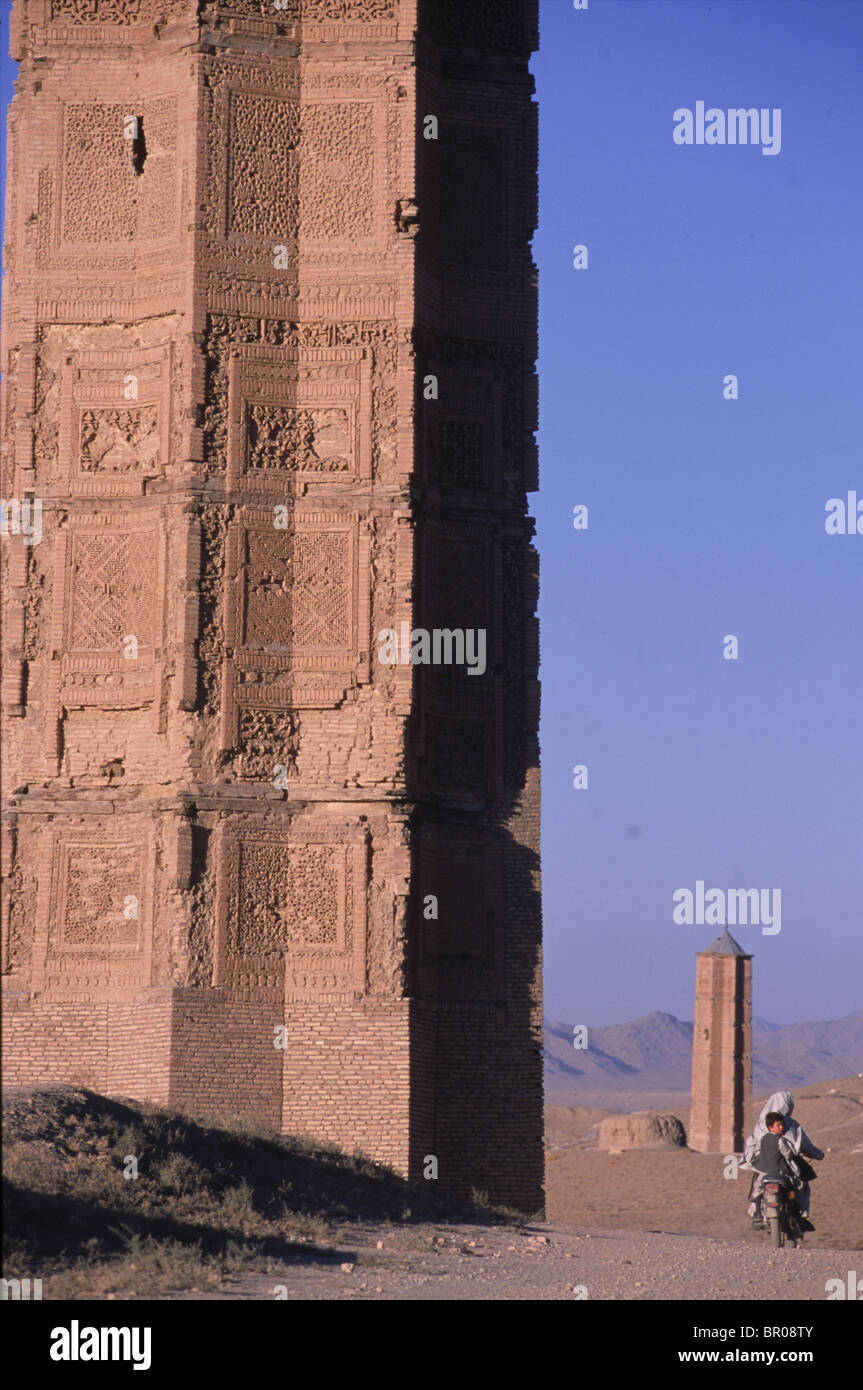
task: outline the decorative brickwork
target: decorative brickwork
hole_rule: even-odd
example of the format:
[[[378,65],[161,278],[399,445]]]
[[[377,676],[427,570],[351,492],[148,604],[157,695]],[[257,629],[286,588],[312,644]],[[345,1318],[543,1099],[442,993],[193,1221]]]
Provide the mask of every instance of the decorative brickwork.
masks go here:
[[[290,350],[253,345],[235,350],[229,366],[229,409],[228,476],[233,485],[264,492],[281,501],[295,492],[309,492],[316,481],[350,483],[371,477],[371,361],[369,353],[355,348]]]
[[[63,21],[73,24],[131,24],[162,21],[171,16],[188,12],[189,0],[50,0],[50,18],[56,22]]]
[[[33,970],[33,993],[46,999],[87,1001],[122,997],[150,985],[152,945],[152,907],[154,863],[151,828],[125,820],[121,826],[55,830],[50,836],[50,875],[40,883],[41,909],[35,932],[36,954]]]
[[[287,840],[283,828],[231,829],[224,834],[221,854],[222,876],[214,984],[235,980],[247,987],[252,981],[265,988],[285,988],[288,1000],[348,1000],[365,994],[366,950],[366,842],[361,830],[335,825],[322,828],[291,824]]]
[[[70,1081],[356,1146],[420,1182],[426,1154],[437,1155],[441,1185],[535,1211],[542,1206],[542,1138],[536,577],[525,491],[535,486],[535,280],[529,249],[536,213],[535,112],[527,67],[536,26],[535,0],[452,5],[445,0],[166,0],[14,0],[10,44],[28,73],[9,115],[8,269],[3,308],[2,496],[41,500],[39,543],[3,536],[3,893],[4,1065],[9,1082]],[[382,661],[381,633],[419,628],[482,632],[484,670]],[[423,139],[423,117],[438,115],[439,140]]]

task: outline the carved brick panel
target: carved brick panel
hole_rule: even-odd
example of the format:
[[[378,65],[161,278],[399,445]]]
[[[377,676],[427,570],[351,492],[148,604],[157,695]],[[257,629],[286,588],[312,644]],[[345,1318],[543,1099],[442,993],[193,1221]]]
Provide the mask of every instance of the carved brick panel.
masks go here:
[[[382,230],[377,189],[381,184],[386,155],[383,105],[378,101],[329,101],[321,99],[303,102],[300,183],[300,217],[302,250],[310,249],[319,242],[321,251],[338,243],[349,244],[355,249],[369,248]]]
[[[487,478],[485,486],[497,493],[506,492],[515,500],[526,490],[536,489],[535,444],[531,434],[536,428],[536,378],[531,372],[532,361],[527,358],[525,344],[518,341],[478,342],[468,338],[429,338],[424,346],[422,371],[437,374],[440,385],[440,402],[423,402],[422,410],[425,427],[422,437],[426,479],[446,491],[458,488],[462,466],[457,454],[439,461],[429,446],[428,424],[449,419],[484,422],[484,438]],[[445,437],[441,442],[445,451],[448,443]]]
[[[117,818],[113,823],[45,830],[51,837],[49,882],[41,882],[34,952],[34,992],[50,999],[94,1000],[128,995],[151,984],[155,860],[153,828],[140,818]]]
[[[231,358],[229,376],[228,484],[232,488],[242,488],[280,496],[303,490],[313,492],[316,483],[350,483],[371,477],[370,421],[372,412],[370,355],[365,348],[321,348],[287,349],[251,345],[238,349]]]
[[[536,0],[527,0],[521,5],[502,5],[496,0],[473,0],[467,5],[464,0],[439,0],[430,8],[429,21],[436,38],[443,44],[457,47],[462,45],[485,52],[499,50],[515,54],[526,54],[537,46],[538,36],[537,27],[538,21]]]
[[[502,559],[502,627],[501,640],[504,653],[502,685],[503,716],[502,721],[502,774],[505,785],[520,787],[524,784],[527,748],[528,730],[535,730],[538,720],[538,686],[535,679],[529,680],[528,672],[532,669],[537,642],[536,620],[533,615],[535,600],[529,604],[529,556],[521,539],[510,537],[504,540]]]
[[[220,61],[212,65],[210,81],[212,107],[207,180],[210,201],[206,221],[210,251],[215,263],[242,264],[246,275],[252,267],[279,282],[289,281],[302,257],[338,269],[345,261],[383,252],[393,228],[394,205],[389,209],[397,145],[387,128],[387,105],[379,80],[346,95],[334,77],[332,90],[301,97],[296,62],[269,68]]]
[[[399,0],[278,0],[282,8],[275,10],[273,0],[214,0],[215,19],[233,31],[271,40],[281,37],[291,40],[313,37],[317,43],[343,43],[350,40],[366,42],[396,39],[399,35]],[[407,31],[407,22],[402,18],[402,30]],[[408,40],[410,33],[405,31],[403,36]]]
[[[147,479],[164,475],[169,461],[171,419],[170,412],[171,346],[140,350],[80,353],[65,364],[62,385],[62,408],[59,440],[61,488],[74,496],[108,497],[141,495]]]
[[[369,539],[357,513],[294,511],[287,531],[275,527],[274,509],[247,508],[230,528],[228,567],[226,580],[225,659],[223,674],[223,747],[237,746],[244,710],[269,711],[332,707],[340,703],[351,689],[369,680]]]
[[[487,683],[489,669],[495,660],[496,650],[492,596],[494,589],[494,548],[485,528],[476,525],[450,523],[445,530],[428,522],[422,540],[423,574],[422,599],[422,626],[429,628],[460,629],[483,629],[486,634],[486,672],[481,675],[467,675],[465,667],[443,666],[425,668],[431,676],[445,675],[466,683],[466,693],[479,692]]]
[[[189,12],[189,0],[49,0],[49,15],[52,22],[60,22],[72,25],[114,24],[131,25],[142,23],[162,22],[171,17]]]
[[[230,90],[228,94],[229,112],[227,125],[228,147],[228,191],[225,208],[226,217],[225,232],[227,236],[245,240],[279,242],[296,227],[299,210],[298,177],[299,109],[296,101],[283,99],[268,93]]]
[[[123,710],[160,704],[164,653],[165,533],[160,514],[151,510],[132,514],[73,517],[56,541],[54,599],[50,647],[49,708],[58,711],[77,709]]]
[[[512,132],[478,114],[480,118],[473,122],[447,121],[442,125],[439,152],[439,252],[442,262],[457,275],[468,274],[481,280],[500,276],[512,254],[513,241],[510,183],[505,172],[508,160],[512,158]]]
[[[142,99],[132,92],[127,101],[78,101],[63,103],[61,135],[52,162],[39,171],[37,261],[40,268],[62,271],[132,269],[135,256],[145,249],[163,248],[179,236],[182,170],[178,147],[178,102],[176,96]],[[124,139],[124,124],[128,116],[138,117],[140,139]]]
[[[301,21],[314,24],[329,22],[368,23],[381,20],[393,19],[397,16],[398,0],[281,0],[282,7],[276,14],[276,18],[287,23]],[[274,14],[273,0],[216,0],[219,16],[245,18],[271,19]]]
[[[219,892],[214,984],[279,989],[283,983],[288,1000],[352,999],[365,993],[367,934],[366,893],[368,854],[365,830],[342,823],[315,825],[288,822],[278,825],[244,819],[242,828],[234,825],[224,827],[219,850]]]
[[[242,777],[247,780],[273,781],[277,767],[284,768],[289,775],[295,774],[299,742],[299,724],[297,715],[286,709],[259,708],[252,704],[243,704],[238,709],[237,743],[242,751]]]
[[[415,622],[423,628],[465,632],[465,654],[470,650],[478,672],[481,650],[477,630],[485,632],[485,671],[472,675],[468,664],[421,665],[418,675],[423,711],[419,772],[425,787],[459,797],[474,798],[487,795],[499,785],[500,729],[500,678],[493,669],[500,663],[500,549],[489,536],[487,527],[477,522],[426,522],[420,542],[421,601]],[[472,646],[468,648],[467,631],[473,629]]]

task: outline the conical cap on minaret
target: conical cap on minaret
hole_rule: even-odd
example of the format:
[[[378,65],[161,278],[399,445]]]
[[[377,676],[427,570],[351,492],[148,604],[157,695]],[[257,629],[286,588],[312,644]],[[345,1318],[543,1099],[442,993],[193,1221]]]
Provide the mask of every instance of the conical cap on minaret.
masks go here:
[[[726,926],[718,937],[704,951],[697,953],[703,955],[726,955],[737,956],[752,959],[752,953],[746,952],[731,935]]]

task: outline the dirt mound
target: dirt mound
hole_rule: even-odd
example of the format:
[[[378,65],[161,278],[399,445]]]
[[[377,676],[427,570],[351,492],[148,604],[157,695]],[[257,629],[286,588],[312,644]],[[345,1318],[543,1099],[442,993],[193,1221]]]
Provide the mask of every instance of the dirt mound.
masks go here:
[[[598,1143],[599,1149],[617,1149],[683,1147],[687,1144],[684,1126],[676,1116],[647,1111],[607,1117],[599,1124]]]
[[[576,1145],[596,1147],[600,1122],[605,1118],[608,1112],[602,1108],[585,1106],[567,1107],[549,1104],[545,1108],[545,1140],[547,1152]]]
[[[232,1127],[137,1102],[108,1098],[79,1087],[8,1090],[4,1097],[4,1270],[9,1278],[22,1268],[51,1278],[55,1290],[63,1287],[60,1271],[71,1276],[103,1263],[108,1287],[117,1286],[118,1270],[133,1271],[132,1281],[151,1279],[153,1288],[218,1281],[228,1269],[263,1268],[299,1245],[324,1246],[341,1223],[508,1220],[507,1215],[489,1210],[481,1199],[467,1203],[441,1190],[436,1183],[409,1183],[357,1152],[349,1156],[335,1147],[294,1137],[274,1137],[241,1122]]]

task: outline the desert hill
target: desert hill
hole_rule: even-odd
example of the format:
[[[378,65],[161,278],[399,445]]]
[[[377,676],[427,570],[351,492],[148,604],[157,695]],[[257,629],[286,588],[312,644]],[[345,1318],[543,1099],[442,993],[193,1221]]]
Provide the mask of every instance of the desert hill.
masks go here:
[[[586,1104],[629,1109],[665,1102],[651,1097],[681,1098],[689,1092],[693,1024],[659,1010],[626,1024],[588,1028],[588,1048],[577,1051],[573,1046],[573,1024],[545,1022],[544,1033],[545,1083],[548,1103],[570,1103],[583,1100]],[[807,1085],[831,1077],[855,1075],[863,1069],[863,1012],[839,1020],[778,1025],[756,1018],[753,1023],[753,1089],[756,1093]]]
[[[296,1137],[272,1135],[248,1123],[197,1119],[147,1103],[104,1096],[80,1087],[6,1088],[3,1098],[3,1273],[8,1278],[30,1271],[47,1280],[51,1298],[98,1296],[116,1288],[148,1290],[151,1297],[166,1289],[216,1287],[245,1272],[278,1269],[299,1258],[338,1266],[339,1233],[377,1222],[402,1227],[424,1222],[440,1227],[465,1221],[506,1224],[512,1217],[489,1207],[487,1200],[462,1201],[431,1183],[410,1183],[359,1153],[348,1155],[332,1145]],[[137,1174],[128,1169],[130,1155],[138,1162]]]

